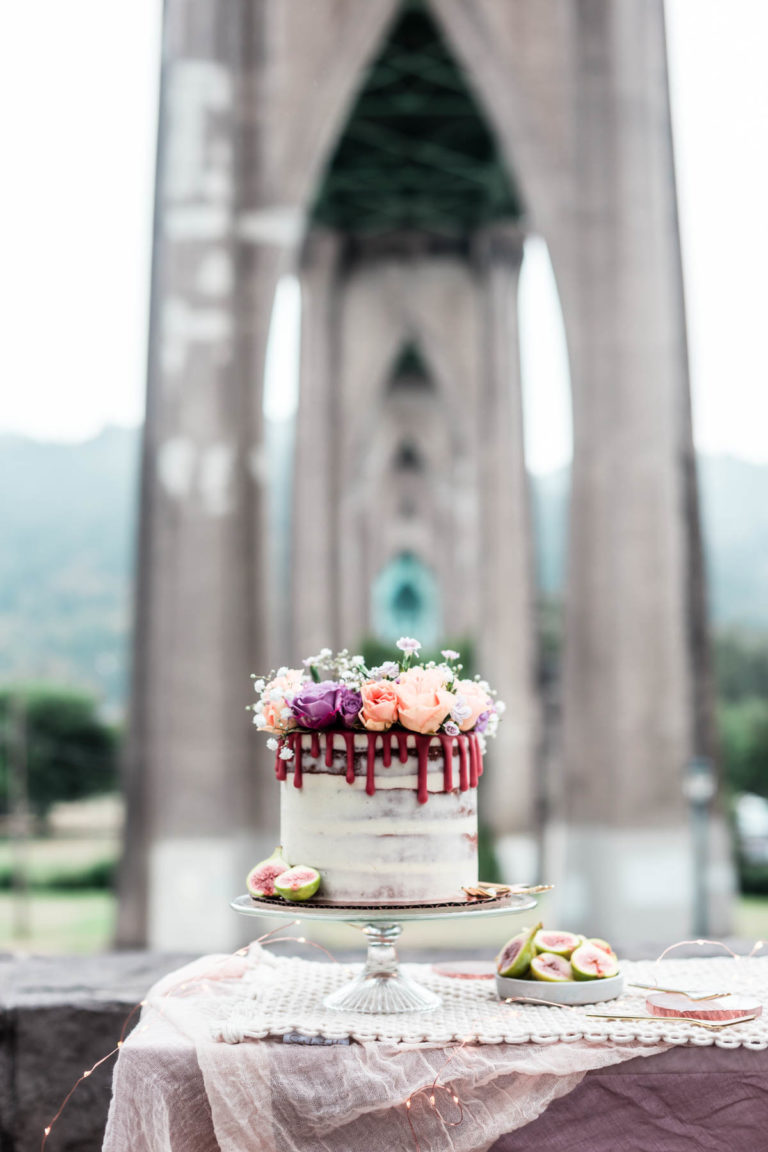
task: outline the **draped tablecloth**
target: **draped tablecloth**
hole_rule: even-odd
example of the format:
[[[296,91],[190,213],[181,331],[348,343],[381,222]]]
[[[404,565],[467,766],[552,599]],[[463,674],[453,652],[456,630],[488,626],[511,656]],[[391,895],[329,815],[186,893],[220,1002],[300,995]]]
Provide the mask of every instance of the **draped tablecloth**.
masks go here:
[[[114,1074],[113,1094],[104,1146],[105,1152],[382,1152],[412,1148],[427,1152],[485,1152],[495,1144],[497,1152],[540,1146],[534,1132],[552,1116],[558,1121],[545,1146],[555,1152],[554,1136],[564,1137],[563,1150],[605,1148],[650,1152],[708,1149],[707,1143],[620,1142],[631,1107],[642,1102],[645,1115],[660,1112],[662,1140],[670,1139],[672,1110],[650,1084],[638,1097],[629,1078],[609,1075],[612,1067],[631,1060],[644,1071],[655,1063],[640,1057],[679,1058],[665,1040],[586,1040],[490,1044],[365,1041],[344,1039],[342,1026],[335,1041],[294,1035],[232,1043],[221,1042],[223,1020],[241,1019],[254,992],[254,977],[267,968],[272,981],[300,971],[295,960],[279,960],[254,946],[247,958],[206,957],[165,978],[148,994],[141,1021],[121,1049]],[[768,1124],[768,1095],[751,1084],[749,1064],[737,1071],[737,1083],[747,1086],[738,1122]],[[585,1095],[574,1091],[591,1070],[601,1070],[602,1102],[590,1106],[575,1129],[571,1104]],[[721,1114],[732,1152],[758,1152],[761,1143],[740,1145],[733,1100]],[[762,1059],[765,1052],[724,1051],[718,1059]],[[712,1067],[713,1046],[686,1052]],[[599,1137],[596,1109],[605,1111],[605,1137]],[[700,1089],[712,1106],[711,1084]],[[725,1140],[725,1133],[715,1126],[712,1138]],[[765,1079],[768,1065],[763,1058],[760,1073]]]

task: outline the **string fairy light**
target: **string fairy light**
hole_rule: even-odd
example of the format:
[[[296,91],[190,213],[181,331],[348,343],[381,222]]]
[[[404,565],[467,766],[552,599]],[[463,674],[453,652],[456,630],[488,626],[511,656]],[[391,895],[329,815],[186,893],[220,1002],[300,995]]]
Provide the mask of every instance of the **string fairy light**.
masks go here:
[[[185,978],[164,991],[157,1002],[145,998],[133,1005],[123,1022],[119,1039],[114,1047],[80,1075],[67,1093],[54,1116],[43,1129],[40,1152],[44,1152],[52,1131],[78,1087],[113,1056],[119,1053],[125,1042],[127,1030],[134,1015],[146,1007],[151,1007],[163,1017],[162,1001],[174,997],[183,998],[204,986],[214,979],[221,979],[214,973],[237,958],[247,959],[253,946],[275,945],[290,942],[305,944],[324,953],[333,963],[339,963],[336,957],[325,947],[303,936],[282,936],[277,934],[300,924],[301,920],[294,920],[285,925],[280,925],[221,959],[210,969],[193,978]],[[146,1032],[150,1025],[144,1021],[136,1030],[137,1034]]]
[[[435,1112],[445,1126],[449,1128],[457,1127],[464,1121],[464,1107],[455,1090],[439,1083],[449,1064],[458,1056],[461,1051],[476,1040],[475,1035],[468,1035],[450,1049],[450,1053],[432,1081],[411,1092],[404,1102],[406,1116],[413,1139],[416,1152],[421,1152],[421,1144],[417,1134],[412,1115],[413,1101],[423,1094],[429,1093],[427,1100],[430,1109]],[[451,1103],[458,1109],[458,1119],[450,1120],[444,1115],[438,1103],[438,1096],[441,1092],[450,1098]]]
[[[762,940],[757,940],[748,954],[744,956],[737,953],[728,945],[722,941],[705,939],[700,938],[692,940],[681,940],[669,946],[653,961],[657,964],[667,956],[667,954],[678,948],[685,946],[697,946],[701,947],[707,945],[721,948],[727,952],[736,960],[749,959],[755,957],[760,950],[766,946],[766,942]]]

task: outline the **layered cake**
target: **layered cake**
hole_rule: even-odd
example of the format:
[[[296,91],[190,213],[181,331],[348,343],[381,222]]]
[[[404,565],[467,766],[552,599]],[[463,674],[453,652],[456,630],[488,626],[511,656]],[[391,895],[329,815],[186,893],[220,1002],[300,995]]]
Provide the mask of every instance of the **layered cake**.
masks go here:
[[[462,900],[464,888],[477,885],[477,791],[487,736],[494,733],[503,707],[483,680],[463,679],[457,652],[445,651],[442,663],[414,664],[417,642],[403,639],[402,658],[369,670],[361,658],[325,651],[305,664],[309,672],[283,669],[255,684],[261,698],[255,708],[256,726],[268,732],[281,792],[280,836],[284,861],[316,870],[322,879],[314,900],[344,905],[431,904]]]

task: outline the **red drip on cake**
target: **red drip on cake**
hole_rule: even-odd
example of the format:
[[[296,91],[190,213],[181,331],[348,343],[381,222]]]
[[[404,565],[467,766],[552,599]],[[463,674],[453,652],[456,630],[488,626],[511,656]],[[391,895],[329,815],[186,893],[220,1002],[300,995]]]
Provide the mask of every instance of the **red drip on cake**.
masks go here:
[[[303,780],[302,771],[303,742],[300,734],[293,734],[291,743],[294,753],[294,773],[293,782],[295,788],[301,788]]]
[[[366,793],[370,796],[375,795],[375,760],[376,734],[368,735],[367,764],[366,787]]]
[[[443,790],[450,793],[453,789],[453,738],[440,733],[439,737],[443,751],[443,765],[444,779]]]
[[[382,741],[382,764],[386,768],[392,764],[392,735],[397,736],[399,761],[405,764],[409,757],[408,739],[412,738],[415,744],[418,762],[417,785],[417,800],[422,804],[428,801],[428,782],[429,754],[433,738],[439,739],[443,756],[443,792],[452,792],[454,788],[453,755],[455,740],[459,750],[459,789],[463,792],[476,787],[483,770],[481,749],[477,734],[462,734],[452,737],[442,733],[428,734],[386,731],[382,733],[367,732],[366,781],[366,793],[372,797],[375,793],[376,742],[380,734]],[[310,735],[310,754],[314,760],[320,759],[320,738],[317,732],[292,731],[279,739],[275,760],[275,773],[278,780],[286,781],[288,762],[280,755],[286,746],[292,751],[293,783],[295,788],[301,788],[303,783],[303,735]],[[325,732],[324,766],[332,768],[334,757],[334,735],[341,735],[345,741],[346,780],[351,786],[355,780],[355,731]]]
[[[285,781],[287,777],[286,761],[281,758],[280,754],[285,745],[285,740],[279,739],[275,759],[275,772],[276,776],[279,781]]]
[[[459,735],[458,737],[460,764],[460,791],[467,791],[469,788],[469,777],[467,747],[468,739],[467,735]]]
[[[469,747],[470,763],[469,767],[470,779],[470,788],[476,788],[477,786],[479,775],[478,763],[480,758],[479,748],[476,735],[469,735]]]
[[[355,760],[354,733],[350,732],[344,732],[343,735],[345,740],[346,746],[347,766],[346,777],[348,784],[353,784],[355,777]],[[369,735],[369,748],[371,743]]]
[[[416,734],[414,738],[416,743],[418,756],[418,771],[417,798],[420,804],[426,803],[428,799],[428,760],[429,748],[431,741],[431,735]]]

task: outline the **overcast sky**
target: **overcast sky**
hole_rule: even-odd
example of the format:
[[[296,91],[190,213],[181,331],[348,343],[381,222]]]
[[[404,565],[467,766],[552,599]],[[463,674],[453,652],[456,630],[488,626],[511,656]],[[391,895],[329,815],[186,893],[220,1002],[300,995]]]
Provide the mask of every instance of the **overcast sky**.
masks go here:
[[[106,423],[135,424],[142,418],[159,42],[160,0],[132,0],[127,4],[98,0],[39,0],[6,6],[0,28],[0,104],[5,153],[16,158],[4,176],[0,276],[4,326],[0,428],[48,439],[79,440],[94,434]],[[764,0],[668,0],[669,49],[689,327],[696,440],[700,448],[768,462],[768,388],[766,384],[766,270],[768,266],[768,67],[768,3]],[[531,467],[542,472],[567,461],[570,441],[569,410],[551,276],[544,248],[530,252],[522,314],[529,337],[525,347],[527,447]],[[289,341],[295,293],[286,292],[282,345]],[[280,363],[280,349],[273,344],[272,363]]]

